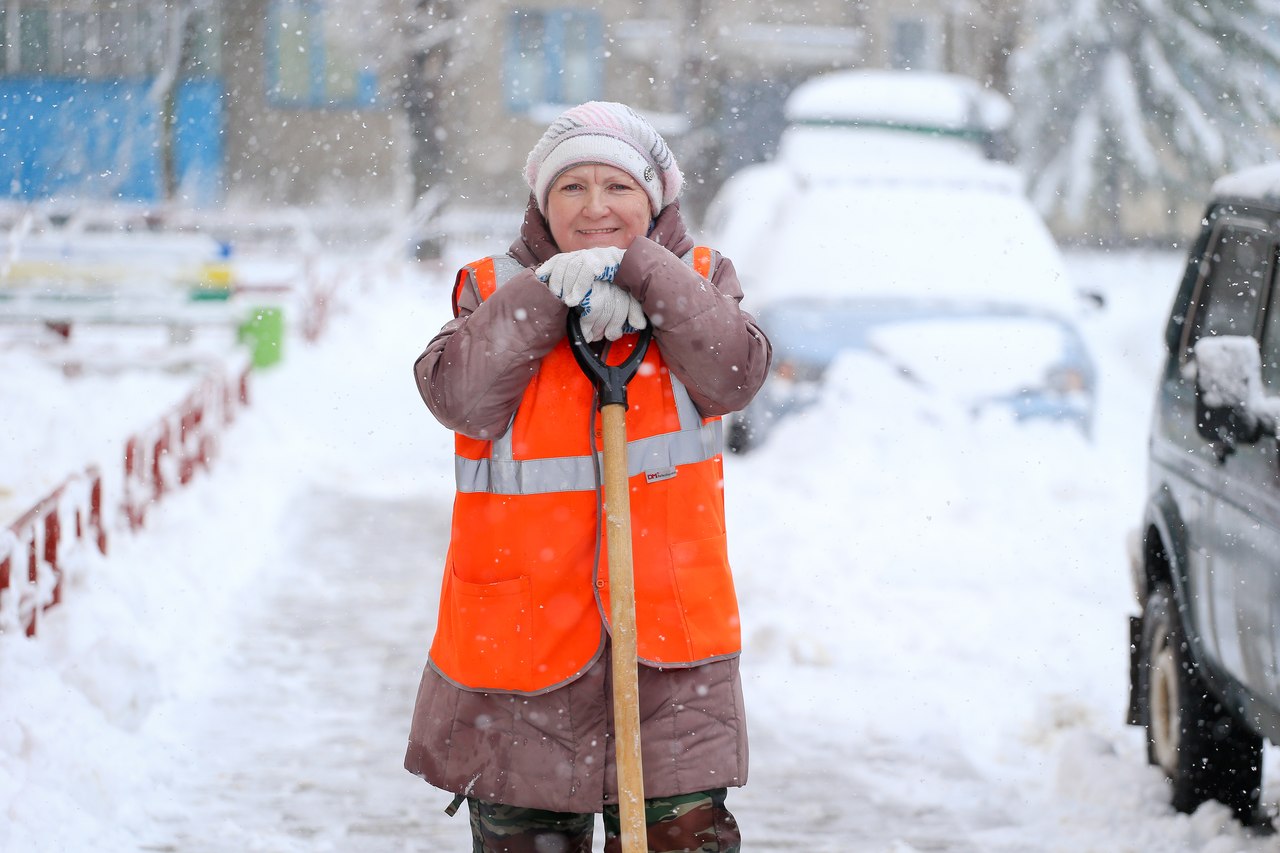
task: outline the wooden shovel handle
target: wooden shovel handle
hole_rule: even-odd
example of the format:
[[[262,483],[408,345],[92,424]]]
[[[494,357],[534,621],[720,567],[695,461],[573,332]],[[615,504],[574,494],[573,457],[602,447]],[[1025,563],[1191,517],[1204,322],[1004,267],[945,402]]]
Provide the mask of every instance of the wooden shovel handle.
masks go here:
[[[625,404],[609,404],[601,409],[604,450],[604,472],[608,552],[614,727],[622,849],[626,853],[644,853],[648,850],[645,812],[639,710],[635,604],[626,443]]]
[[[575,359],[597,388],[603,435],[603,470],[609,580],[613,714],[622,853],[645,853],[648,849],[645,813],[638,693],[638,663],[626,431],[626,388],[644,356],[652,336],[652,323],[646,325],[629,357],[621,365],[608,365],[592,351],[585,340],[577,310],[570,310],[567,322],[568,336]]]

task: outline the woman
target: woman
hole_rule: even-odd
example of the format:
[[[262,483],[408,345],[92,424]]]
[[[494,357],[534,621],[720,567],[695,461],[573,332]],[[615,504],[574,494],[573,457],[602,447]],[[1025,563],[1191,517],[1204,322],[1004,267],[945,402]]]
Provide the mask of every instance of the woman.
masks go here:
[[[595,812],[605,813],[606,851],[618,849],[608,630],[608,563],[602,557],[599,423],[591,383],[574,361],[565,333],[568,311],[578,310],[584,335],[614,364],[635,346],[637,330],[653,324],[653,343],[628,388],[628,434],[646,820],[651,850],[737,851],[739,831],[725,804],[726,788],[746,783],[747,743],[738,665],[738,614],[725,548],[719,416],[746,406],[764,379],[771,354],[769,342],[738,304],[742,295],[732,263],[688,237],[677,203],[684,179],[666,143],[650,124],[625,105],[595,101],[567,110],[551,125],[529,155],[524,174],[532,192],[519,237],[505,255],[483,259],[459,271],[454,293],[455,319],[444,326],[415,363],[416,385],[433,415],[456,433],[457,496],[436,634],[417,698],[405,764],[408,770],[468,801],[476,851],[590,851]]]

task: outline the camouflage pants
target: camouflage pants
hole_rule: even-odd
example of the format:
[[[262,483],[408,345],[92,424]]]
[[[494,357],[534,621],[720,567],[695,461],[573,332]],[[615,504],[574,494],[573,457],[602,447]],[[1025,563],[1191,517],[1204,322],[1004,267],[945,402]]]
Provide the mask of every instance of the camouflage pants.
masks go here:
[[[591,853],[595,815],[522,808],[468,799],[474,853]],[[726,788],[697,793],[645,800],[648,846],[650,853],[739,853],[740,837],[735,819],[725,807]],[[618,808],[608,805],[604,811],[605,853],[618,853],[621,849]]]

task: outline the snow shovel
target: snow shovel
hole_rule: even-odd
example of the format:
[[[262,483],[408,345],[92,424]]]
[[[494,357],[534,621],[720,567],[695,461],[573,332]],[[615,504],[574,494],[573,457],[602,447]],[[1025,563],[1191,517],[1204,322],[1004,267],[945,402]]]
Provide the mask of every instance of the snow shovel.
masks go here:
[[[626,386],[636,372],[652,338],[652,324],[643,329],[633,351],[619,366],[608,365],[590,348],[582,332],[578,311],[569,311],[568,330],[573,355],[582,369],[596,386],[603,433],[603,466],[610,596],[611,658],[613,678],[613,711],[622,853],[645,853],[648,849],[644,802],[638,691],[634,585],[625,416],[627,407]]]

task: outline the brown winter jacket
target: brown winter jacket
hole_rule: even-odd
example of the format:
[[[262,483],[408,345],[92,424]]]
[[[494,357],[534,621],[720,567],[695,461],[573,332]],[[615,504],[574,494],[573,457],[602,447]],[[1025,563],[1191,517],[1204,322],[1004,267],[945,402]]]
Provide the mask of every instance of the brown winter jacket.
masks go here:
[[[616,801],[609,656],[606,651],[584,675],[564,687],[536,696],[469,691],[447,682],[427,663],[419,689],[405,762],[406,768],[440,788],[494,802],[560,811],[591,812]],[[457,318],[444,326],[415,363],[415,379],[425,403],[443,424],[473,438],[493,438],[505,431],[539,362],[562,338],[568,309],[536,277],[532,269],[558,252],[543,218],[531,200],[519,238],[507,252],[526,267],[481,304],[467,287],[459,299]],[[637,238],[625,254],[614,281],[637,297],[654,326],[654,341],[704,416],[722,414],[743,408],[762,384],[772,352],[753,319],[738,308],[742,293],[731,261],[719,258],[709,285],[679,259],[693,246],[676,204],[663,210],[647,238]],[[747,769],[747,738],[737,658],[684,669],[639,668],[645,794],[649,798],[745,784]]]

